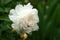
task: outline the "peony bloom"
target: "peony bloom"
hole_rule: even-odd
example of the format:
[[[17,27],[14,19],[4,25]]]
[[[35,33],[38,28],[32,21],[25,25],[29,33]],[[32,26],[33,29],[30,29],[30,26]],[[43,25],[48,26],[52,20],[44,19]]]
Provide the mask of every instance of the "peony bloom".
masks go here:
[[[11,25],[14,30],[16,30],[17,33],[22,33],[22,32],[30,34],[32,31],[35,31],[39,29],[38,25],[36,24],[39,22],[38,11],[37,9],[33,8],[33,7],[29,2],[28,4],[23,6],[23,5],[20,4],[15,7],[15,9],[11,9],[10,12],[9,16],[10,20],[14,23]]]

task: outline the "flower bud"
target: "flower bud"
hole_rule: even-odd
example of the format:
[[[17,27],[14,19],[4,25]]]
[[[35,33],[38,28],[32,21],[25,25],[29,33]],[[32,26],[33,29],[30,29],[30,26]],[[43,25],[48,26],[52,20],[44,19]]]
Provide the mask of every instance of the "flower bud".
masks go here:
[[[19,36],[24,40],[29,36],[25,33],[23,33]]]

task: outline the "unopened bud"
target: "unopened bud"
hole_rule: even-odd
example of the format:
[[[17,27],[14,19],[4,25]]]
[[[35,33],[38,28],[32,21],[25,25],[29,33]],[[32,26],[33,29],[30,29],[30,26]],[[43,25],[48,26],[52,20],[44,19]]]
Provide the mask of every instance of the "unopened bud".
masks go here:
[[[24,40],[28,37],[26,33],[22,33],[20,37]]]

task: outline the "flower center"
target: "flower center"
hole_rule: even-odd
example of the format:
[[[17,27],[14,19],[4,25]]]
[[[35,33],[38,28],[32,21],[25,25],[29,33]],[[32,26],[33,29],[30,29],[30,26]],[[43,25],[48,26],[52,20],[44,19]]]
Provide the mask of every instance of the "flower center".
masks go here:
[[[28,22],[32,22],[33,20],[33,16],[29,16],[28,18]]]

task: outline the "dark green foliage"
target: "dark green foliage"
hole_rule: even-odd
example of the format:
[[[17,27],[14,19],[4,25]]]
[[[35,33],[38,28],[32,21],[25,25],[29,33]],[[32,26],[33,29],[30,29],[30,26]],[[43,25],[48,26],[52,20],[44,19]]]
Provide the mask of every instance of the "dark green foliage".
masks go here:
[[[12,22],[9,20],[8,16],[10,9],[16,8],[15,7],[16,5],[20,3],[21,4],[27,4],[29,2],[35,7],[33,8],[37,8],[39,13],[38,13],[40,21],[38,24],[40,29],[38,31],[32,32],[32,35],[28,35],[30,36],[26,39],[29,40],[60,40],[60,1],[58,0],[28,0],[28,2],[25,2],[25,0],[0,0],[0,40],[21,40],[20,35],[19,36],[16,32],[14,33],[11,32],[12,28],[11,27]],[[12,5],[13,5],[13,6],[12,7]]]

